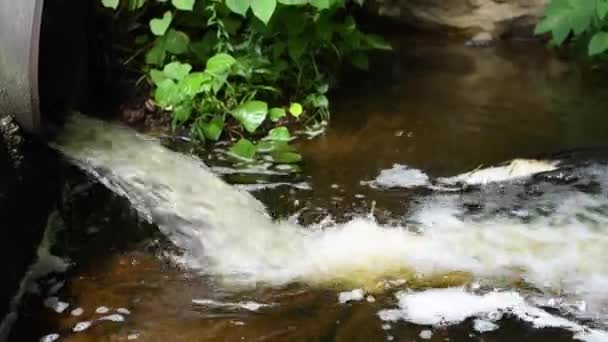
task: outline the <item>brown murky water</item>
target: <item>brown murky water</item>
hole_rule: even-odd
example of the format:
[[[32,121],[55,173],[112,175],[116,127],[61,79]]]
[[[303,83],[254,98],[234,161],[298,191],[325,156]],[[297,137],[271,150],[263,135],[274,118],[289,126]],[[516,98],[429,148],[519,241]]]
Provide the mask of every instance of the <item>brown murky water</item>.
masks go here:
[[[331,127],[324,135],[297,145],[305,160],[300,175],[280,179],[309,184],[310,190],[282,187],[259,191],[255,194],[278,216],[287,216],[303,210],[302,220],[314,220],[328,213],[342,219],[369,212],[374,202],[379,220],[398,219],[407,209],[409,200],[422,191],[376,190],[360,183],[375,178],[380,171],[396,163],[409,165],[437,176],[449,175],[517,157],[539,155],[566,149],[602,145],[608,141],[608,117],[604,114],[608,104],[608,84],[600,84],[595,74],[551,57],[541,45],[523,42],[504,44],[485,49],[466,48],[461,41],[446,41],[433,37],[395,41],[395,55],[374,75],[352,75],[335,98]],[[340,289],[310,287],[303,284],[294,284],[280,288],[228,289],[210,278],[198,276],[173,266],[162,257],[168,244],[152,227],[139,221],[127,203],[97,184],[75,196],[64,210],[68,233],[61,233],[57,249],[76,263],[68,273],[41,281],[41,295],[31,294],[27,296],[10,341],[37,341],[48,334],[57,333],[63,341],[417,341],[425,327],[406,323],[393,323],[388,330],[376,315],[379,310],[394,305],[394,296],[380,292],[372,294],[374,300],[340,304],[337,298]],[[570,341],[572,334],[555,329],[533,329],[514,320],[504,322],[498,330],[482,334],[474,332],[469,321],[454,327],[433,329],[432,341]],[[49,289],[62,280],[66,283],[55,295],[70,305],[63,313],[56,313],[43,305]],[[95,321],[105,315],[116,313],[120,307],[125,322]],[[91,327],[81,332],[73,332],[74,325],[84,321],[94,322]],[[442,279],[443,285],[460,284],[458,277]],[[240,305],[249,301],[268,305],[258,308]],[[69,313],[77,307],[84,311],[79,317]],[[95,313],[100,306],[109,308],[109,313]],[[207,300],[203,306],[193,303],[194,299]]]

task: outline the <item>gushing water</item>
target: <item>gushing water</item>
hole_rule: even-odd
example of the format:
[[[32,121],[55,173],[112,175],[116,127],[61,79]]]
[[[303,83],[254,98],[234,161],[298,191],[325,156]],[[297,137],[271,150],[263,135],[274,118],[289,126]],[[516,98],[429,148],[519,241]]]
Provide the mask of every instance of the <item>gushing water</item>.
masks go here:
[[[605,314],[608,290],[608,199],[604,190],[590,195],[571,188],[558,194],[550,193],[536,196],[532,204],[547,209],[534,215],[533,208],[517,209],[527,214],[499,214],[491,207],[477,215],[467,215],[461,194],[435,194],[425,199],[409,215],[408,224],[401,227],[384,227],[365,217],[331,227],[303,227],[287,222],[272,222],[260,202],[248,193],[227,185],[196,158],[168,150],[155,139],[135,133],[126,128],[75,114],[65,126],[65,131],[55,146],[80,167],[94,175],[110,188],[128,198],[141,214],[154,223],[184,252],[179,259],[189,267],[222,279],[227,283],[281,285],[293,282],[317,284],[330,283],[365,287],[369,291],[378,290],[386,279],[403,279],[410,287],[461,285],[473,280],[510,286],[524,283],[543,293],[565,295],[577,300],[592,300],[595,306],[589,310],[597,317]],[[591,165],[585,172],[603,185],[608,183],[605,168]],[[531,173],[555,170],[557,163],[535,164]],[[519,160],[514,177],[525,178],[525,162]],[[482,175],[485,180],[502,181],[488,171]],[[474,174],[470,174],[449,179],[464,182]]]

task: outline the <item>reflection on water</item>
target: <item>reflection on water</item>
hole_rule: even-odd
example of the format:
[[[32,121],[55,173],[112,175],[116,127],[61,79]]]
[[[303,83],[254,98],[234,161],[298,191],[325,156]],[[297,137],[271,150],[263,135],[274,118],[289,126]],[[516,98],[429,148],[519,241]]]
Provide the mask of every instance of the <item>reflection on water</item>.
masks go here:
[[[568,341],[585,326],[606,328],[606,287],[608,276],[605,231],[607,218],[606,167],[600,164],[578,169],[567,179],[550,172],[530,181],[525,179],[506,186],[496,184],[455,192],[425,187],[429,181],[507,159],[603,143],[608,135],[601,109],[608,100],[601,87],[594,87],[585,73],[548,56],[542,47],[524,43],[478,50],[463,47],[460,43],[426,39],[397,42],[397,54],[389,72],[346,84],[338,97],[331,128],[324,136],[299,144],[306,161],[301,176],[265,175],[270,181],[295,182],[297,186],[279,186],[256,192],[274,214],[285,217],[299,212],[300,221],[318,221],[329,212],[345,223],[337,225],[330,220],[308,228],[269,222],[258,203],[218,182],[199,164],[122,130],[81,121],[91,132],[74,130],[73,142],[91,145],[63,145],[64,151],[104,179],[107,185],[123,194],[174,243],[187,250],[182,260],[203,273],[177,269],[172,262],[175,250],[145,222],[140,222],[126,204],[94,184],[90,195],[79,193],[71,200],[76,207],[64,209],[69,230],[63,248],[76,263],[61,287],[62,276],[41,280],[39,294],[29,296],[14,334],[14,341],[35,341],[48,334],[58,333],[64,341],[292,341],[366,341],[401,340]],[[410,318],[381,320],[383,310],[400,308],[408,290],[462,285],[481,297],[496,287],[513,288],[530,304],[521,315],[540,309],[545,329],[535,329],[507,312],[508,302],[491,303],[490,309],[463,317],[453,326],[413,325]],[[393,170],[391,181],[402,177],[418,182],[414,188],[370,186],[385,170]],[[44,308],[43,300],[52,294],[71,305],[62,315]],[[399,228],[384,227],[366,217],[370,212]],[[111,314],[122,316],[125,322],[98,319]],[[504,314],[504,319],[487,317],[496,307]],[[497,330],[484,331],[497,322]],[[451,313],[437,308],[440,316]]]

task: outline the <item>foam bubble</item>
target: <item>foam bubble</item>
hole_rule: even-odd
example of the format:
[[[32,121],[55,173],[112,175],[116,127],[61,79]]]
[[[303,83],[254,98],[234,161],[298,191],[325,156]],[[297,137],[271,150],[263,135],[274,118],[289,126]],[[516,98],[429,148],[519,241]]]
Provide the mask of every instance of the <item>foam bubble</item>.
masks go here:
[[[381,319],[387,321],[396,321],[401,320],[420,325],[447,326],[459,324],[470,318],[478,318],[484,320],[476,323],[477,328],[487,329],[491,327],[487,324],[500,320],[504,314],[512,315],[536,328],[560,328],[568,330],[576,334],[580,340],[590,341],[602,337],[608,337],[605,332],[588,328],[575,322],[549,313],[527,303],[521,295],[513,291],[507,291],[503,292],[495,291],[480,295],[467,292],[461,288],[434,289],[418,292],[399,292],[396,296],[398,300],[398,309],[381,310],[378,314]]]
[[[338,297],[338,301],[343,304],[352,301],[360,301],[364,299],[365,293],[362,289],[355,289],[353,290],[339,293]]]
[[[362,181],[361,184],[368,185],[373,188],[398,188],[396,187],[407,188],[425,186],[429,184],[429,177],[423,172],[404,165],[394,164],[391,169],[382,170],[378,176],[373,181]]]

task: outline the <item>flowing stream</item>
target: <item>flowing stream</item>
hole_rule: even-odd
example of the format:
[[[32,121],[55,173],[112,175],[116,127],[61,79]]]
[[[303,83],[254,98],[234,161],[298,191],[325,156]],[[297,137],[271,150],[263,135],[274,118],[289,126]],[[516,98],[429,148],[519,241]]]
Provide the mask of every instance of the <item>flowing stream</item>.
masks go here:
[[[72,210],[82,218],[80,247],[73,252],[79,265],[64,277],[43,278],[31,292],[41,299],[26,301],[25,316],[17,324],[15,338],[25,341],[35,336],[45,341],[170,341],[266,341],[374,341],[378,340],[489,341],[608,341],[608,166],[604,149],[590,149],[531,159],[528,155],[605,141],[605,133],[583,135],[565,120],[564,128],[545,127],[545,132],[530,128],[518,120],[531,120],[531,115],[493,106],[512,102],[537,114],[546,105],[544,97],[528,99],[517,90],[506,100],[486,94],[487,88],[478,88],[484,65],[474,78],[439,68],[436,74],[414,74],[412,84],[399,83],[413,92],[404,109],[410,116],[371,116],[365,127],[352,127],[354,120],[338,121],[328,134],[299,146],[308,164],[308,178],[258,166],[239,169],[224,164],[224,151],[207,151],[205,159],[169,149],[157,139],[119,125],[74,113],[54,145],[69,161],[128,202],[146,223],[138,223],[117,198],[92,184],[93,199],[86,199],[86,190],[74,191],[91,207]],[[432,107],[440,94],[419,96],[427,82],[465,85],[481,94],[449,97],[443,105],[457,111],[451,100],[462,99],[466,113],[458,124],[416,113]],[[492,80],[497,94],[520,78],[517,59],[502,77]],[[385,112],[394,113],[398,95],[388,93],[373,105],[391,103]],[[502,120],[513,128],[508,134],[496,131],[494,125]],[[450,133],[457,144],[433,151]],[[226,183],[218,173],[233,181],[238,177],[247,185],[239,187]],[[484,115],[498,112],[513,116],[489,120]],[[366,114],[372,110],[351,99],[350,104]],[[422,59],[436,70],[431,53],[425,52]],[[503,62],[500,50],[486,53]],[[163,237],[149,237],[157,227]],[[580,115],[595,118],[593,109]],[[475,167],[484,163],[496,166]]]

